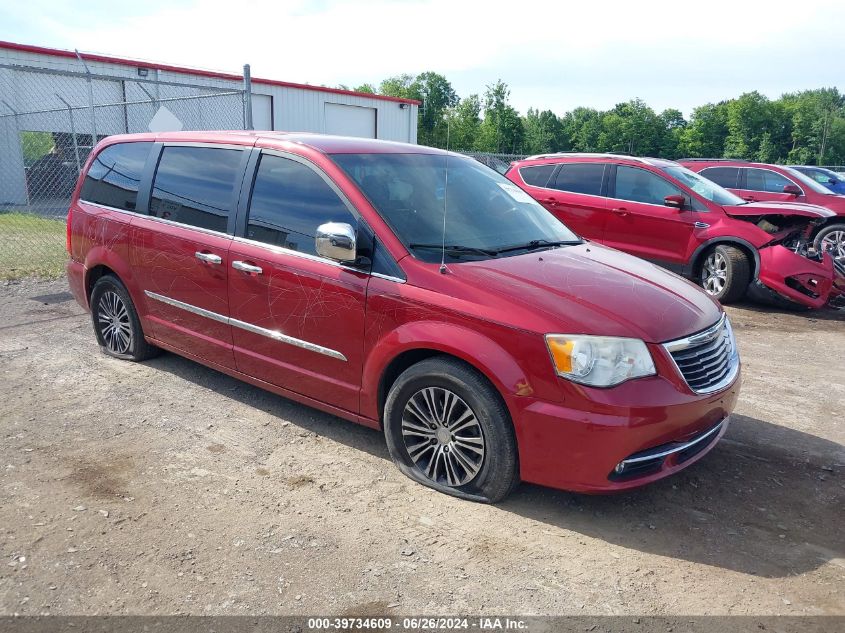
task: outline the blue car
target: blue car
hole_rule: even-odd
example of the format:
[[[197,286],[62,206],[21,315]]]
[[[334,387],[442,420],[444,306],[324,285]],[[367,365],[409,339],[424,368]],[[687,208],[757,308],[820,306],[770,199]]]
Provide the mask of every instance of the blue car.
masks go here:
[[[805,174],[832,192],[841,195],[845,195],[845,178],[841,175],[835,172],[825,168],[812,166],[790,166],[794,169]]]

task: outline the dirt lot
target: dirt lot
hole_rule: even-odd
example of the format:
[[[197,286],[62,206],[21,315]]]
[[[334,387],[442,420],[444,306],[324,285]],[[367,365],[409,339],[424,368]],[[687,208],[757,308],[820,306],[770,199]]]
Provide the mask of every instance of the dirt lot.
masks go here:
[[[2,366],[0,473],[0,614],[172,614],[420,614],[488,613],[549,614],[845,614],[845,416],[845,313],[787,314],[746,306],[730,309],[743,357],[745,381],[740,406],[725,439],[708,457],[676,477],[622,496],[589,497],[524,485],[505,503],[494,507],[461,502],[413,484],[392,467],[381,434],[292,403],[168,353],[142,365],[111,360],[98,352],[87,315],[66,295],[64,282],[25,282],[0,286],[0,359]]]

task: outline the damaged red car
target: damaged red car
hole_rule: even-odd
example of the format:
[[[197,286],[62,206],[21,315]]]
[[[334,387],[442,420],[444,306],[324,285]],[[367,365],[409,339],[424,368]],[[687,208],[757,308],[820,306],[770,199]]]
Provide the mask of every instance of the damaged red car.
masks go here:
[[[748,295],[777,303],[818,309],[841,298],[843,275],[831,256],[815,249],[812,238],[815,229],[836,214],[817,205],[782,202],[748,202],[674,161],[607,154],[552,154],[532,157],[513,163],[505,174],[580,235],[659,264],[697,282],[709,294],[723,303],[732,303]]]

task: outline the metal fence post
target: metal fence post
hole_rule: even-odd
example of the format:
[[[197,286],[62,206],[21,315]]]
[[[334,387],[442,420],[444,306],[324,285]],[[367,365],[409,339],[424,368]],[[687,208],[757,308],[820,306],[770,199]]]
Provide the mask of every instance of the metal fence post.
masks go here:
[[[77,171],[79,174],[81,171],[81,165],[78,146],[77,135],[75,129],[73,110],[70,104],[57,93],[56,97],[67,106],[70,122],[70,126],[74,148],[75,160]]]
[[[15,123],[15,130],[19,147],[21,151],[21,158],[24,164],[26,163],[24,140],[21,134],[19,117],[19,113],[4,99],[0,100],[13,114],[13,119]],[[28,207],[31,203],[31,195],[28,186],[24,186]]]
[[[244,130],[254,130],[253,122],[251,91],[251,82],[250,65],[246,63],[243,68],[243,81],[244,103]]]
[[[92,77],[90,70],[78,51],[75,49],[76,56],[85,69],[88,87],[89,105],[91,117],[91,130],[92,134],[91,139],[91,150],[97,144],[97,131],[93,92]]]

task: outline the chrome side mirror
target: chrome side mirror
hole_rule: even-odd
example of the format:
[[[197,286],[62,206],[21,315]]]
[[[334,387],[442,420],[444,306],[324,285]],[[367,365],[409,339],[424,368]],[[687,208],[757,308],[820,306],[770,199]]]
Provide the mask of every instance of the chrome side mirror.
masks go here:
[[[329,222],[321,225],[317,228],[315,239],[315,246],[316,252],[319,256],[345,263],[355,262],[357,255],[356,233],[354,228],[349,223]]]

